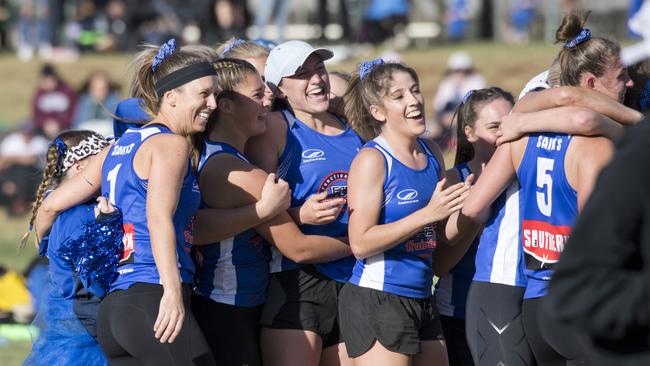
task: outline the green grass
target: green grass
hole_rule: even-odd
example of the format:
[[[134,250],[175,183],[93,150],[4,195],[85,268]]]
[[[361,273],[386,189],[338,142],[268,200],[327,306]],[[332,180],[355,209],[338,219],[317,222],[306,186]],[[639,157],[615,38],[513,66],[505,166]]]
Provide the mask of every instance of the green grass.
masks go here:
[[[0,365],[9,366],[15,366],[22,365],[26,357],[29,353],[31,349],[31,342],[11,342],[3,346],[0,346]]]

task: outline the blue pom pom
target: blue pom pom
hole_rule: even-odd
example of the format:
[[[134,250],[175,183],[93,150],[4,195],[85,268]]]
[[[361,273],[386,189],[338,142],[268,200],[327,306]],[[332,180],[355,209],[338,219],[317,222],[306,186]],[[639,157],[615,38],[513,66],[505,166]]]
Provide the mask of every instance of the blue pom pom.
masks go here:
[[[174,38],[172,38],[165,43],[161,45],[157,54],[154,58],[152,65],[152,70],[155,72],[162,63],[165,58],[173,54],[176,50],[176,42]]]
[[[121,255],[123,234],[122,217],[119,213],[108,215],[102,215],[103,219],[98,222],[84,222],[82,234],[77,238],[66,242],[58,249],[58,254],[79,277],[85,288],[100,298],[106,295],[110,285],[117,275],[116,269]]]
[[[376,65],[383,64],[384,60],[380,58],[376,59],[362,62],[359,68],[359,76],[362,81],[372,70],[373,70]]]
[[[220,56],[223,58],[226,57],[227,53],[231,51],[234,47],[240,44],[246,43],[246,41],[238,38],[234,38],[229,44],[228,43],[222,52]]]
[[[588,28],[583,28],[577,36],[571,40],[567,42],[565,47],[570,49],[590,39],[591,39],[591,32]]]

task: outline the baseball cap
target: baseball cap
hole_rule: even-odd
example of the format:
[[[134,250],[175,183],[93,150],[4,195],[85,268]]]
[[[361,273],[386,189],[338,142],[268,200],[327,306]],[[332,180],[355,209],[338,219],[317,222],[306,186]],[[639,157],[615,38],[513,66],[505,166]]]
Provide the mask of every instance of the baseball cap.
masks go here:
[[[331,50],[322,48],[315,48],[303,41],[292,40],[282,43],[271,50],[266,62],[264,75],[267,83],[270,83],[273,87],[277,87],[283,77],[294,75],[307,59],[310,55],[315,54],[319,55],[324,61],[333,57],[333,53]]]

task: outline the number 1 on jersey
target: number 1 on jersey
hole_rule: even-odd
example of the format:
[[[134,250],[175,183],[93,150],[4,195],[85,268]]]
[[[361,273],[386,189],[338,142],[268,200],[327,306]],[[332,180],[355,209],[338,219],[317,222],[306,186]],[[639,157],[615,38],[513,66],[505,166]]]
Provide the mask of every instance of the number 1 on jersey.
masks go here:
[[[122,164],[120,164],[122,163],[118,164],[109,172],[107,176],[107,180],[109,183],[109,200],[112,205],[115,205],[115,187],[118,173],[120,169]]]

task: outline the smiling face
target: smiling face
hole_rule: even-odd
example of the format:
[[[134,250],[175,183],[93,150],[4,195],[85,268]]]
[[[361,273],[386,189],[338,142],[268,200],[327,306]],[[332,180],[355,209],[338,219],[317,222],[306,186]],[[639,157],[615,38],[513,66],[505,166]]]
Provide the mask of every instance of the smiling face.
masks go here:
[[[468,141],[474,146],[476,154],[483,157],[485,162],[491,157],[496,148],[497,132],[503,117],[509,113],[513,106],[510,102],[502,98],[499,98],[485,104],[478,106],[477,117],[473,127],[465,125],[464,131]]]
[[[234,103],[232,113],[237,119],[239,124],[245,131],[246,135],[251,137],[263,134],[266,130],[266,119],[268,108],[264,102],[264,91],[265,85],[258,74],[248,73],[244,81],[235,87],[234,93],[232,99]]]
[[[373,117],[384,124],[382,129],[389,129],[402,135],[411,136],[418,136],[425,132],[424,107],[424,100],[420,90],[419,84],[409,72],[401,71],[397,71],[392,74],[390,85],[386,93],[382,98],[382,106],[376,106],[374,105],[370,107],[370,111]]]
[[[216,102],[214,97],[216,82],[216,76],[205,76],[189,82],[180,87],[168,92],[174,94],[169,96],[174,108],[174,113],[178,121],[185,121],[177,126],[178,133],[185,135],[190,135],[204,131],[210,114],[216,109]]]
[[[329,107],[329,78],[322,59],[316,54],[311,54],[294,75],[283,78],[280,83],[279,90],[287,99],[289,104],[295,112],[301,112],[309,114],[316,114],[326,112]]]

